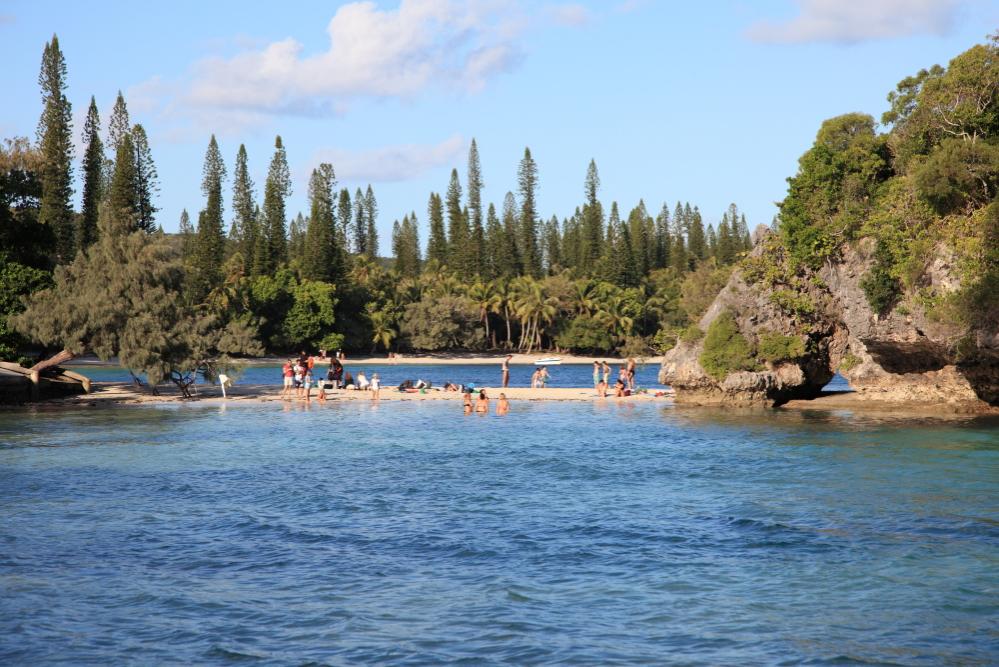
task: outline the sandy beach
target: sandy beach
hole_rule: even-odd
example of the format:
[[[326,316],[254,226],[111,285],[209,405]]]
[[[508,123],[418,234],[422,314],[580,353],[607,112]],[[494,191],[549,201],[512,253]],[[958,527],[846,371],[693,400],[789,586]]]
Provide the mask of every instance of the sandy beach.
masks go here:
[[[500,365],[505,357],[504,352],[449,352],[447,353],[415,354],[399,354],[390,359],[387,355],[347,355],[343,360],[345,365],[353,367],[364,365]],[[558,357],[562,364],[591,364],[595,361],[605,361],[612,365],[619,365],[626,362],[626,358],[547,353],[521,354],[513,353],[510,364],[530,366],[538,360],[551,357]],[[261,365],[279,365],[298,355],[278,356],[271,355],[257,358],[239,359],[237,363],[248,366]],[[116,358],[105,362],[91,356],[74,358],[67,366],[113,366],[118,364]],[[661,365],[662,356],[638,358],[638,364],[649,365]],[[328,363],[330,358],[321,360],[317,355],[316,360],[321,364]]]

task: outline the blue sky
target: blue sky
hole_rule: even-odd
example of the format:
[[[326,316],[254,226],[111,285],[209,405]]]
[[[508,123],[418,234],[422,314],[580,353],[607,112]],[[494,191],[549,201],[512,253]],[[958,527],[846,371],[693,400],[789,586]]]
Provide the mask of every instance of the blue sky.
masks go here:
[[[999,4],[983,0],[779,0],[682,3],[648,0],[551,3],[514,0],[251,3],[177,1],[139,9],[136,3],[0,2],[0,86],[0,137],[34,134],[40,109],[37,75],[43,45],[56,32],[67,60],[77,138],[90,96],[95,95],[105,124],[118,89],[124,92],[133,120],[146,126],[160,177],[159,220],[167,231],[175,231],[181,210],[199,211],[201,163],[211,132],[217,135],[230,172],[240,142],[246,144],[260,199],[276,133],[285,140],[294,183],[289,212],[307,211],[307,174],[321,161],[331,161],[342,185],[352,190],[372,183],[379,201],[383,253],[387,248],[392,221],[415,209],[425,242],[428,192],[445,190],[452,166],[464,177],[468,143],[475,136],[481,153],[486,199],[500,206],[506,190],[515,190],[517,163],[528,145],[539,167],[541,216],[569,215],[582,199],[584,174],[591,157],[598,163],[605,205],[616,199],[624,214],[643,197],[651,212],[679,199],[700,207],[707,221],[716,222],[731,201],[741,206],[751,226],[770,221],[800,154],[809,147],[823,118],[860,110],[879,117],[896,82],[921,68],[947,61],[999,27]]]

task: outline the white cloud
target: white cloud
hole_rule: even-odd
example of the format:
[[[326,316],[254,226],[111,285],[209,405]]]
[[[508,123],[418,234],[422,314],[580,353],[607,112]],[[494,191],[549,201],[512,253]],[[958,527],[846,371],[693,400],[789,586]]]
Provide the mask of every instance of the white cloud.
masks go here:
[[[313,156],[312,162],[314,166],[322,162],[328,162],[333,165],[337,178],[342,181],[379,182],[404,181],[416,177],[429,170],[444,165],[453,164],[467,149],[467,142],[459,135],[455,135],[438,144],[430,145],[405,144],[358,151],[335,148],[318,150]]]
[[[750,27],[746,33],[753,41],[784,43],[824,42],[854,43],[869,40],[899,37],[917,34],[945,34],[950,30],[960,0],[796,0],[800,8],[799,14],[786,22],[762,21]]]
[[[590,11],[585,7],[579,4],[570,3],[568,4],[554,5],[549,7],[548,11],[552,19],[556,24],[566,26],[582,26],[587,24],[591,19]]]
[[[515,38],[518,31],[512,17],[513,0],[402,0],[397,9],[381,10],[371,1],[355,2],[340,7],[327,26],[330,43],[326,51],[308,55],[302,43],[291,37],[243,52],[231,58],[207,58],[196,65],[185,96],[190,103],[203,108],[309,115],[328,115],[342,108],[350,99],[363,96],[410,98],[432,86],[443,85],[472,91],[482,88],[490,78],[517,64],[520,54]]]

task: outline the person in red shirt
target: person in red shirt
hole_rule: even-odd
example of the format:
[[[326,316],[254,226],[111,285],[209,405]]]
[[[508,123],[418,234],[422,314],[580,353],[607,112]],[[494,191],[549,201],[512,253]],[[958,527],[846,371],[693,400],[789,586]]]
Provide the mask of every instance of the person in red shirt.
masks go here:
[[[282,366],[283,384],[281,395],[284,396],[288,395],[292,391],[293,385],[293,379],[294,375],[291,362],[289,361]]]

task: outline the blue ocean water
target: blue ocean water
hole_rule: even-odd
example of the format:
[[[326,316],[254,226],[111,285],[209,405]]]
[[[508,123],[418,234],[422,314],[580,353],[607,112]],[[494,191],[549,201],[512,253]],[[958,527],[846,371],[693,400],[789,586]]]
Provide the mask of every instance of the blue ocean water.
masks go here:
[[[363,370],[370,379],[372,373],[379,373],[383,386],[389,387],[396,386],[408,379],[415,381],[421,379],[431,382],[436,386],[441,386],[446,382],[461,384],[473,383],[479,386],[499,386],[501,378],[499,364],[469,364],[453,365],[431,364],[356,364],[348,360],[345,368],[354,375]],[[550,375],[548,387],[581,387],[592,386],[592,364],[566,364],[548,367]],[[282,382],[280,365],[246,365],[235,374],[237,383],[280,386]],[[127,370],[116,366],[78,366],[72,368],[96,381],[111,382],[127,382],[132,379]],[[640,364],[636,371],[636,381],[639,386],[649,388],[661,388],[658,382],[659,365],[655,364]],[[512,365],[510,387],[528,387],[535,367],[531,365]],[[849,390],[848,384],[838,373],[826,388],[833,390]],[[612,382],[616,380],[620,365],[612,365]],[[327,367],[321,366],[317,374],[325,377]]]
[[[509,415],[464,415],[449,402],[329,402],[325,405],[176,406],[0,413],[0,664],[592,664],[792,664],[991,665],[999,662],[999,424],[995,419],[911,420],[837,412],[692,410],[647,403],[514,403]]]

